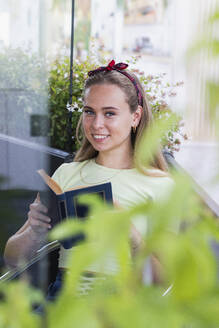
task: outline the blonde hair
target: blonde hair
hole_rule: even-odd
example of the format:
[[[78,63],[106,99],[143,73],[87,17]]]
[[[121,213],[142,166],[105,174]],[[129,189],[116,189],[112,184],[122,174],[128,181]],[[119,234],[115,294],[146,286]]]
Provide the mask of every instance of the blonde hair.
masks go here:
[[[85,90],[89,88],[94,85],[100,85],[104,84],[115,85],[117,86],[124,92],[126,100],[129,105],[131,113],[135,112],[138,107],[138,99],[136,90],[132,82],[124,75],[117,71],[114,70],[109,72],[99,72],[89,77],[88,78],[85,83]],[[142,115],[140,121],[134,134],[131,130],[131,139],[134,152],[134,160],[136,157],[136,150],[141,140],[142,136],[144,132],[152,123],[153,119],[151,110],[149,104],[142,86],[139,80],[135,74],[127,70],[126,70],[129,75],[134,78],[142,95],[143,101],[142,111]],[[77,125],[76,136],[78,141],[80,142],[79,138],[80,132],[83,137],[80,148],[77,152],[75,156],[74,161],[82,162],[82,161],[94,158],[98,155],[98,151],[95,150],[86,137],[83,131],[82,122],[82,115]],[[151,166],[156,169],[161,170],[153,173],[144,166],[144,163],[140,163],[135,161],[136,168],[140,170],[143,174],[148,175],[159,176],[168,175],[163,173],[168,171],[168,167],[166,162],[161,151],[158,150],[153,159]]]

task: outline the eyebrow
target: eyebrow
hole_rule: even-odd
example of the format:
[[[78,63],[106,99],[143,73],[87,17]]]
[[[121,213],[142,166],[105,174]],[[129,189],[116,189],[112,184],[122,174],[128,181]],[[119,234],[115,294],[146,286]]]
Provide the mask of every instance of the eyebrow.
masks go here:
[[[118,110],[120,109],[112,106],[108,106],[100,108],[103,110],[107,110],[112,109]],[[90,109],[94,110],[92,107],[85,105],[84,108]]]

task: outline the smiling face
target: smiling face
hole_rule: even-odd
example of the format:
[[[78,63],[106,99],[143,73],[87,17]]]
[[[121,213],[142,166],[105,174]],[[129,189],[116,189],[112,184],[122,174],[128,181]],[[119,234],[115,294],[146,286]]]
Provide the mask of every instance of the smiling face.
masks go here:
[[[126,153],[130,157],[132,153],[131,138],[131,128],[139,123],[140,117],[140,111],[138,110],[131,114],[130,108],[126,100],[124,92],[117,86],[112,84],[104,84],[100,85],[96,84],[88,88],[85,92],[83,117],[82,122],[85,135],[95,150],[102,154],[118,155]]]

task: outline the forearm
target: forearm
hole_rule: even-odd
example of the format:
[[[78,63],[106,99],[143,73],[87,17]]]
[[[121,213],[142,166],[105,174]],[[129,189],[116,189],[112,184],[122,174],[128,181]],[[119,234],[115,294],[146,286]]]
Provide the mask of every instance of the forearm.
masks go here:
[[[28,261],[36,252],[41,246],[45,240],[46,236],[46,234],[42,234],[40,235],[33,231],[29,225],[25,230],[12,236],[8,241],[5,248],[4,257],[6,265],[10,266],[11,267],[15,267],[19,265],[19,263],[23,262],[24,261]]]

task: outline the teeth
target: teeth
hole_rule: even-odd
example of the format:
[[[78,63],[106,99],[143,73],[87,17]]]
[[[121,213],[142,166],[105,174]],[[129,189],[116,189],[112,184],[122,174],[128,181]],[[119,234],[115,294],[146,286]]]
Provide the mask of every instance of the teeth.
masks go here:
[[[93,137],[96,139],[104,139],[108,136],[98,135],[94,135]]]

